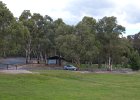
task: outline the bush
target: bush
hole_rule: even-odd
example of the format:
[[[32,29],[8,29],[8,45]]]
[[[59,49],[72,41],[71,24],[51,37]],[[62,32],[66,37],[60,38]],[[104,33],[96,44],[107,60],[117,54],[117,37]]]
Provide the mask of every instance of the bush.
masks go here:
[[[137,51],[133,51],[130,55],[130,65],[132,70],[136,70],[135,71],[140,69],[140,57],[138,52]]]

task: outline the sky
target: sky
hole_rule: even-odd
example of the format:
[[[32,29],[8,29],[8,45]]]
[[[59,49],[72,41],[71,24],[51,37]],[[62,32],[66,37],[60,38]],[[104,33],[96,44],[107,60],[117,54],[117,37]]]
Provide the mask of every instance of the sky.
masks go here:
[[[119,24],[125,27],[126,29],[124,36],[131,35],[138,33],[140,30],[140,1],[138,0],[1,0],[2,2],[6,4],[6,5],[14,15],[15,17],[19,17],[23,11],[24,10],[30,10],[32,14],[33,13],[39,13],[44,16],[44,15],[48,15],[54,19],[55,20],[58,18],[62,18],[63,20],[66,24],[75,25],[80,21],[81,21],[84,16],[87,16],[95,18],[97,20],[98,20],[106,16],[113,16],[117,17],[118,24]]]

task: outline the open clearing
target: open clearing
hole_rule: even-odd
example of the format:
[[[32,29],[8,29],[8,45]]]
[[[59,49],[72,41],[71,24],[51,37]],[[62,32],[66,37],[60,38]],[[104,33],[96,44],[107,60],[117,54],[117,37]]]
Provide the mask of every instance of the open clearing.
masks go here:
[[[140,100],[140,74],[139,72],[132,74],[122,74],[102,73],[84,73],[68,71],[56,70],[50,70],[48,71],[36,71],[40,73],[41,74],[5,74],[1,73],[0,76],[0,100]]]

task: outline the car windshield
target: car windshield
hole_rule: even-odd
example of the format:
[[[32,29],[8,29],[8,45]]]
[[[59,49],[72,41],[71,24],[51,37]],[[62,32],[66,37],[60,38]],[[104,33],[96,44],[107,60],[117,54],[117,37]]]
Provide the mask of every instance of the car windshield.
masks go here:
[[[74,67],[71,65],[67,65],[67,67]]]

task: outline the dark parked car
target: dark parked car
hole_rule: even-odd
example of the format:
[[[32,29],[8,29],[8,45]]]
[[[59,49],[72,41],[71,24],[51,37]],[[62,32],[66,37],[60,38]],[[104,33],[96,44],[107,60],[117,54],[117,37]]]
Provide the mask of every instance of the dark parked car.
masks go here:
[[[64,68],[64,70],[75,70],[76,72],[77,69],[78,68],[72,65],[65,65]]]

